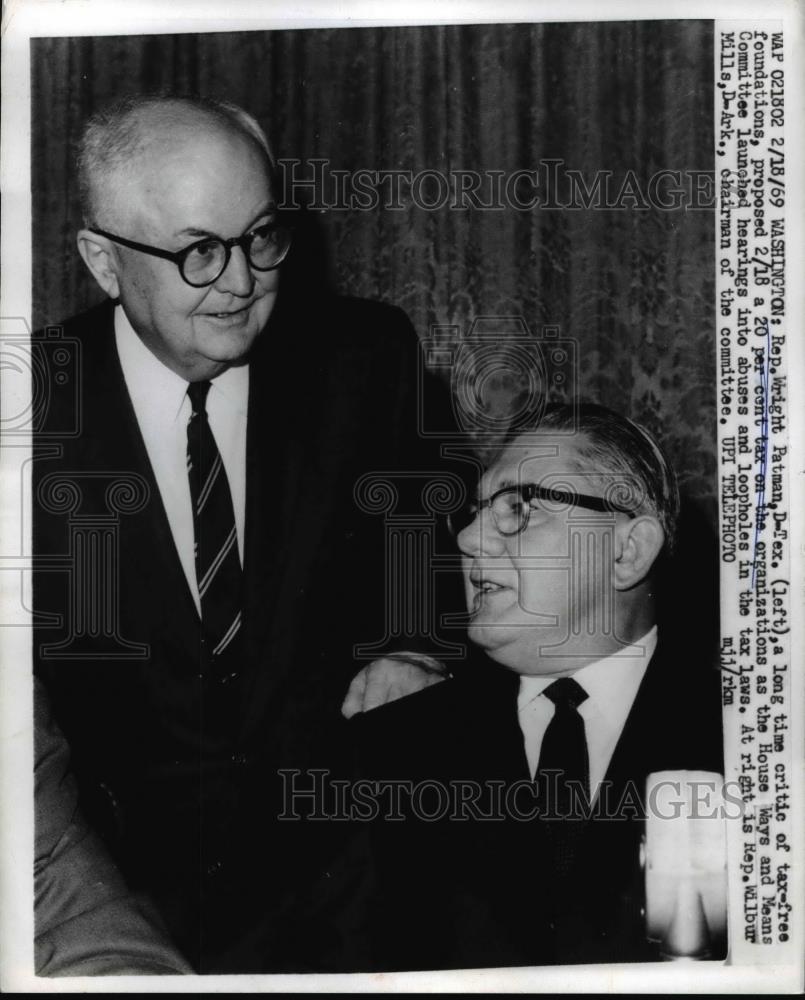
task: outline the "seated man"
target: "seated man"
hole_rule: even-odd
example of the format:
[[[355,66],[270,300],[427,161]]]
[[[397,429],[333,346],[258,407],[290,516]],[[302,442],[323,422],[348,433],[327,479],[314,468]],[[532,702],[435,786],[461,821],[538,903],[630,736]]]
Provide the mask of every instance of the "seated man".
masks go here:
[[[645,819],[644,784],[650,772],[674,769],[723,770],[718,676],[702,656],[699,637],[680,629],[658,635],[656,596],[660,566],[673,546],[680,501],[674,476],[659,447],[644,429],[601,406],[549,407],[536,431],[513,438],[481,478],[477,498],[451,517],[462,558],[471,638],[493,662],[405,699],[355,717],[362,776],[376,781],[380,820],[371,826],[376,882],[370,925],[378,930],[371,962],[379,969],[448,968],[650,960],[658,956],[645,939],[639,849]]]

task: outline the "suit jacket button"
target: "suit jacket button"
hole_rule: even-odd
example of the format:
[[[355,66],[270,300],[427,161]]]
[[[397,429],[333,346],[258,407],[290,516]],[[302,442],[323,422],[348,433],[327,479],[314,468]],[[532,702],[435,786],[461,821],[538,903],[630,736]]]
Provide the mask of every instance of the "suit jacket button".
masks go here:
[[[206,875],[211,877],[217,874],[221,870],[223,866],[223,862],[220,860],[216,860],[207,867],[206,871]]]
[[[231,761],[236,764],[241,765],[248,763],[248,755],[242,752],[238,752],[231,755]]]

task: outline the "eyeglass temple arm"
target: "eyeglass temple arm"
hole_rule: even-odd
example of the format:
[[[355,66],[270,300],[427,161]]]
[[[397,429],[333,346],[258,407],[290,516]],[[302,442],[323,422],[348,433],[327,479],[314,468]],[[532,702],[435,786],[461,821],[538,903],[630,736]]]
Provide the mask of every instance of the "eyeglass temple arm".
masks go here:
[[[181,257],[183,251],[173,252],[147,245],[115,235],[101,229],[91,228],[90,232],[100,235],[121,245],[165,259],[177,264]]]
[[[540,486],[536,484],[526,484],[522,487],[523,499],[539,498],[561,503],[583,507],[601,512],[622,513],[633,519],[636,515],[635,511],[613,503],[602,497],[583,494],[570,493]]]

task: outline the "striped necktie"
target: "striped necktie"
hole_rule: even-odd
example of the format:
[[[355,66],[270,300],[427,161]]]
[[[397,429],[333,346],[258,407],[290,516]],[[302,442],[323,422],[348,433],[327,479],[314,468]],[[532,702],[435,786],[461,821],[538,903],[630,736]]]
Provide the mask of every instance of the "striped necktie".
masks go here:
[[[239,671],[241,658],[242,578],[232,497],[222,459],[209,424],[205,404],[211,385],[209,381],[190,383],[188,390],[192,411],[187,430],[187,460],[193,512],[196,574],[201,606],[202,634],[202,673],[212,675],[222,682],[233,679]]]

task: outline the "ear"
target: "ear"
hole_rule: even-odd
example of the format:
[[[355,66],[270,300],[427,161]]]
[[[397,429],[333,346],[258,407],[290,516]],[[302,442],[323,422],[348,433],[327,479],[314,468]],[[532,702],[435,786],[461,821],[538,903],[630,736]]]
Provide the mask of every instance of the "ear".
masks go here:
[[[657,518],[650,515],[642,515],[635,518],[622,521],[616,526],[614,542],[615,548],[613,563],[613,582],[616,590],[623,591],[631,589],[645,579],[664,545],[664,531]]]
[[[86,265],[102,289],[113,299],[117,299],[120,292],[118,278],[119,258],[116,249],[108,239],[98,235],[87,229],[81,229],[77,235],[77,243],[79,252]]]

